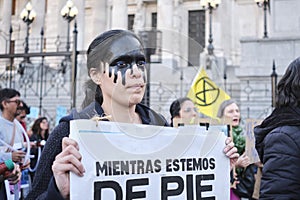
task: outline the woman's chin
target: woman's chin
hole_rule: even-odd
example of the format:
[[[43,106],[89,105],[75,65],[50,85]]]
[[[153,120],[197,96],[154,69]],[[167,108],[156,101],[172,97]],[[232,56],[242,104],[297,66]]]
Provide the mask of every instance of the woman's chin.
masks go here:
[[[235,127],[239,126],[239,123],[238,122],[234,122],[233,121],[232,126]]]
[[[136,104],[141,103],[141,102],[143,98],[143,96],[134,95],[130,98],[129,103],[131,105],[135,105]]]

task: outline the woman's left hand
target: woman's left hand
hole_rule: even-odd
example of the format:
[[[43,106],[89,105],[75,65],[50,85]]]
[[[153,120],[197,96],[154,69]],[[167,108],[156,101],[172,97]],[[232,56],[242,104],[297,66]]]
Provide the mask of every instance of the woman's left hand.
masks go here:
[[[233,142],[231,138],[230,137],[226,137],[228,138],[225,140],[226,147],[225,145],[224,152],[229,159],[230,157],[230,169],[232,170],[236,163],[238,158],[239,158],[239,154],[237,152],[237,148],[235,147]]]
[[[6,178],[7,178],[7,179],[10,183],[11,184],[15,185],[16,184],[20,181],[22,173],[21,174],[21,170],[18,164],[14,164],[14,170],[10,173],[8,174]]]
[[[79,176],[83,176],[85,170],[82,163],[81,164],[81,159],[82,157],[79,151],[79,147],[77,142],[74,140],[67,137],[65,137],[62,141],[62,152],[57,155],[54,162],[53,161],[52,169],[53,173],[56,183],[58,189],[62,196],[66,199],[68,199],[70,194],[70,180],[69,173],[70,171],[78,175]]]
[[[245,152],[240,156],[239,157],[236,163],[237,168],[238,167],[240,167],[244,168],[250,165],[251,164],[250,161],[249,157],[247,156]]]

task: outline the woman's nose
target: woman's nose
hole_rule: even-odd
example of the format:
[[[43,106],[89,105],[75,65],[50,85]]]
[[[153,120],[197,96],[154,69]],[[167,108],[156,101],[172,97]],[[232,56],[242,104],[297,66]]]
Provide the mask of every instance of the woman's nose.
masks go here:
[[[193,118],[194,117],[198,116],[197,115],[197,111],[193,110],[192,111]]]
[[[239,116],[241,114],[237,111],[235,111],[234,114],[234,116]]]
[[[135,62],[132,64],[132,70],[131,75],[138,78],[141,77],[143,71],[139,68]]]

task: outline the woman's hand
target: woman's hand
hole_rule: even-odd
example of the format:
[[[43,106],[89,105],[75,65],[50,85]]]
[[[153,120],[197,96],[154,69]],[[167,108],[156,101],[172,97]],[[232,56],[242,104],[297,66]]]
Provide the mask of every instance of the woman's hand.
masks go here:
[[[236,185],[239,184],[239,180],[238,180],[236,171],[234,170],[233,169],[232,174],[233,178],[232,176],[233,180],[233,183],[231,184],[231,188],[236,189]]]
[[[30,159],[29,159],[25,162],[27,163],[23,163],[20,167],[22,171],[23,170],[26,169],[30,167]]]
[[[65,137],[62,141],[62,152],[56,156],[55,160],[52,166],[52,169],[56,183],[57,186],[61,194],[64,198],[68,198],[70,193],[70,184],[69,173],[70,171],[78,175],[78,176],[82,176],[85,171],[85,170],[81,162],[81,155],[79,152],[79,147],[76,141],[72,139]]]
[[[239,158],[239,154],[237,152],[237,148],[235,147],[233,142],[231,138],[230,137],[226,137],[228,138],[225,140],[226,147],[225,145],[224,152],[229,159],[230,157],[230,169],[232,170],[236,163],[238,158]]]
[[[10,183],[11,184],[15,185],[16,184],[20,181],[21,177],[21,170],[18,164],[14,164],[14,169],[10,174],[9,172],[6,176],[5,174],[5,179],[7,179]]]
[[[13,151],[12,154],[12,161],[16,163],[21,162],[22,162],[22,161],[25,156],[25,152],[24,152],[20,150],[16,151]]]
[[[237,167],[241,167],[244,168],[248,166],[249,164],[250,166],[250,161],[249,157],[245,154],[245,151],[237,160],[236,165]]]

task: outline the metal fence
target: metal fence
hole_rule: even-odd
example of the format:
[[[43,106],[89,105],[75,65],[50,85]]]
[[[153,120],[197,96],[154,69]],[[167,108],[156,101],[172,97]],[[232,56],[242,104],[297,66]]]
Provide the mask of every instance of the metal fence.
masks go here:
[[[22,97],[29,106],[38,108],[38,115],[45,116],[49,119],[52,129],[57,121],[57,107],[64,107],[67,113],[74,105],[74,100],[78,110],[84,96],[83,87],[84,83],[88,77],[86,70],[86,57],[85,52],[80,52],[76,50],[76,45],[77,32],[74,31],[73,39],[71,41],[71,51],[65,51],[66,39],[59,37],[45,39],[42,34],[40,38],[30,40],[30,49],[29,54],[19,53],[23,51],[23,45],[22,41],[15,41],[15,53],[8,52],[0,55],[0,88],[9,87],[14,88],[20,91]],[[240,80],[239,83],[226,83],[226,92],[240,104],[241,111],[241,115],[246,118],[263,118],[272,110],[271,103],[271,86],[270,77],[257,77],[256,79],[248,80]],[[161,113],[169,120],[169,106],[173,100],[186,94],[192,85],[180,82],[180,80],[176,83],[169,83],[153,81],[151,80],[149,85],[150,99],[150,106],[156,111]],[[76,69],[77,75],[74,81],[74,68]],[[28,124],[33,119],[29,119]]]
[[[54,127],[56,120],[55,112],[58,106],[65,108],[67,112],[73,105],[78,95],[74,94],[74,85],[76,86],[76,82],[74,83],[74,69],[76,70],[80,65],[84,65],[85,53],[77,51],[77,34],[76,25],[75,23],[72,40],[62,38],[58,36],[54,38],[44,38],[43,29],[41,32],[40,38],[31,38],[28,42],[29,52],[24,54],[24,45],[23,41],[15,41],[9,40],[8,44],[10,44],[5,53],[0,55],[0,88],[6,88],[4,87],[14,88],[20,92],[22,97],[27,104],[33,108],[32,111],[36,111],[35,116],[44,116],[48,118],[52,127]],[[66,50],[67,45],[71,47],[71,51]],[[71,44],[66,44],[66,41],[71,41]],[[28,123],[35,118],[29,119]],[[11,37],[12,31],[10,33],[9,39]]]

